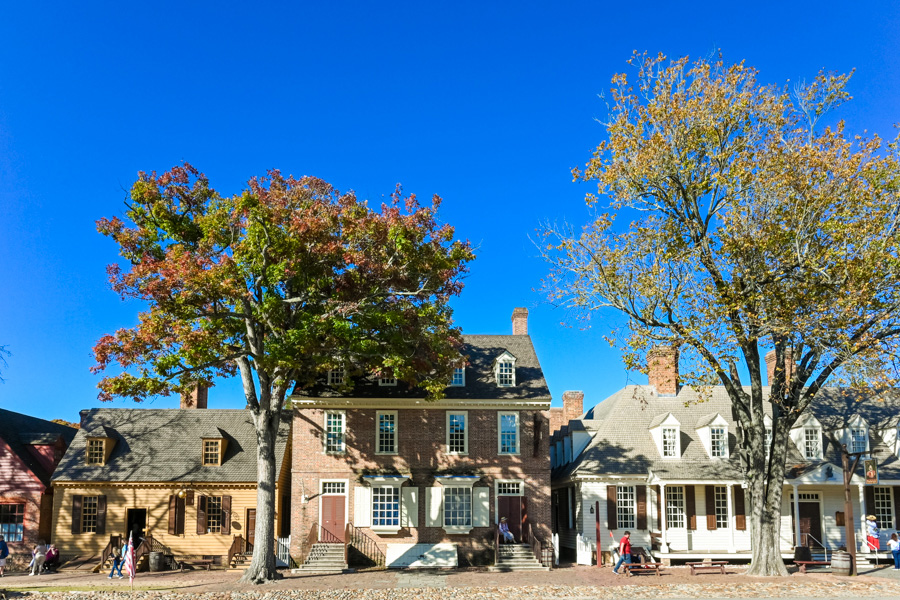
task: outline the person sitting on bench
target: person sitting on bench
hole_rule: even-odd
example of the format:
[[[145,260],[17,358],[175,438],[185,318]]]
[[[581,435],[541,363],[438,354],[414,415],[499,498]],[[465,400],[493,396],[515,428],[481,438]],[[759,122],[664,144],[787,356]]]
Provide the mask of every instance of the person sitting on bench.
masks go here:
[[[499,527],[499,531],[501,535],[503,540],[507,543],[515,543],[515,539],[513,534],[509,530],[506,517],[501,517]]]

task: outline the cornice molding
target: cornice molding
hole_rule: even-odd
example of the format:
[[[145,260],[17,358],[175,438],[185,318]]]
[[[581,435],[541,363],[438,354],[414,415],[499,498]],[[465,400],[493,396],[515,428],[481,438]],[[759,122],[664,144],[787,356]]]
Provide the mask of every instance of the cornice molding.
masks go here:
[[[544,398],[524,400],[472,399],[444,399],[430,402],[420,398],[314,398],[291,396],[292,408],[361,409],[440,409],[457,408],[511,410],[549,410],[551,398]]]

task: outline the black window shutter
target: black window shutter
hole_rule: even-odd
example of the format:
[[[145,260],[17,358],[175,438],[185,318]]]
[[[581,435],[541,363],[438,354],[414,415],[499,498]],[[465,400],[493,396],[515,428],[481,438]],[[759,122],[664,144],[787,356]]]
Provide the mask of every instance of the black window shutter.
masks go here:
[[[607,486],[607,513],[608,529],[611,531],[618,529],[617,518],[617,490],[616,486]]]
[[[206,503],[207,497],[200,494],[197,506],[197,527],[196,531],[199,536],[207,533],[207,526]]]
[[[231,534],[231,522],[232,521],[231,508],[232,500],[231,496],[222,496],[221,534]]]
[[[697,530],[697,523],[695,491],[695,487],[692,485],[688,485],[684,487],[685,493],[685,509],[688,519],[688,529],[693,530]]]
[[[101,495],[97,497],[97,516],[96,533],[102,535],[106,533],[107,496]]]
[[[646,486],[642,485],[639,485],[635,487],[636,493],[637,517],[636,528],[639,530],[644,530],[648,529],[647,522],[647,501]]]
[[[82,533],[82,519],[83,495],[73,495],[73,502],[71,532],[74,534],[78,534]]]
[[[707,528],[709,530],[717,530],[715,504],[715,487],[711,485],[705,485],[706,510]]]

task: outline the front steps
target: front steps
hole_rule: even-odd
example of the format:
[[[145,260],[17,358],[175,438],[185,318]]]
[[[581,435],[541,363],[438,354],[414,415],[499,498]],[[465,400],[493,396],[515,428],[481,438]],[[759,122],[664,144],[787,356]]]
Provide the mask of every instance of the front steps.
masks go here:
[[[232,559],[232,563],[229,565],[228,572],[238,572],[243,573],[250,565],[252,558],[252,551],[243,553],[235,554]]]
[[[512,571],[549,571],[549,567],[544,567],[535,557],[529,544],[503,544],[499,546],[498,561],[490,570],[495,571],[507,572]]]
[[[338,544],[316,543],[311,550],[304,564],[298,568],[292,569],[291,573],[340,573],[348,571],[348,566],[344,559],[344,544]]]

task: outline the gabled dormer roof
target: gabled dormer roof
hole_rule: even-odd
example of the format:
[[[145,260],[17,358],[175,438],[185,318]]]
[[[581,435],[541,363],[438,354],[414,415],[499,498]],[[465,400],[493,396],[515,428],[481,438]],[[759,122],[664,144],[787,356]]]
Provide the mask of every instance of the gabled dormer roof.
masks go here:
[[[661,413],[656,417],[651,420],[648,426],[649,429],[654,429],[660,426],[665,425],[676,425],[680,426],[680,423],[677,419],[671,412],[666,413]]]
[[[719,413],[710,413],[699,418],[695,426],[696,429],[700,429],[714,425],[727,426],[729,422],[723,418]]]

